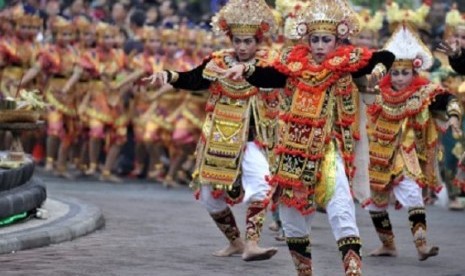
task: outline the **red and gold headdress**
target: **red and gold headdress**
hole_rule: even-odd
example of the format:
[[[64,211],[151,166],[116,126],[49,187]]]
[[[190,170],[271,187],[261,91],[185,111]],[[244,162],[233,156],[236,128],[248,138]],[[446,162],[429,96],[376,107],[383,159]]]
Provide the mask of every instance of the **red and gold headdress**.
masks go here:
[[[349,3],[345,0],[326,0],[324,1],[312,1],[302,9],[298,16],[297,23],[297,32],[301,37],[309,34],[321,32],[334,34],[339,38],[346,38],[359,32],[359,21],[357,15]]]
[[[271,9],[264,0],[230,0],[212,19],[212,26],[214,31],[218,33],[223,33],[229,36],[244,35],[252,35],[261,38],[265,35],[276,32],[276,26],[275,19]]]

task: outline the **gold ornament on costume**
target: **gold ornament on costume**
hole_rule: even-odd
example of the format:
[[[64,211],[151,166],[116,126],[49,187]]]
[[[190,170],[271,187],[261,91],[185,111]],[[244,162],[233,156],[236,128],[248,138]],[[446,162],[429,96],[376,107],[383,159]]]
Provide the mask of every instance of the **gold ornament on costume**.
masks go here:
[[[311,1],[301,12],[298,17],[297,22],[298,34],[303,35],[319,32],[334,34],[340,38],[346,38],[351,35],[355,35],[359,32],[360,24],[357,15],[350,5],[346,0],[327,0],[323,1]]]
[[[392,67],[395,68],[413,68],[417,70],[426,70],[432,66],[433,62],[433,58],[432,54],[425,44],[424,44],[416,31],[408,23],[403,23],[405,24],[399,25],[386,44],[385,43],[384,49],[393,53],[397,57]]]
[[[425,1],[423,3],[419,8],[415,10],[407,9],[401,9],[397,3],[392,1],[386,1],[386,18],[389,23],[389,28],[392,33],[395,30],[399,24],[403,24],[403,22],[407,22],[416,28],[423,30],[429,31],[431,27],[427,22],[426,18],[430,10],[430,4]]]
[[[264,0],[230,0],[212,19],[212,26],[214,31],[218,33],[223,33],[229,36],[240,35],[250,35],[257,36],[260,38],[267,34],[273,34],[276,30],[276,25],[275,18],[271,9]]]

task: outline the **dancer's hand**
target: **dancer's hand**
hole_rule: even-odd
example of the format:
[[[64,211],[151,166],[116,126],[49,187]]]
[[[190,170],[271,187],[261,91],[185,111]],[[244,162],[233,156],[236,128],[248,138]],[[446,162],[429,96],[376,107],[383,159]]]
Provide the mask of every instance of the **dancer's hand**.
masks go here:
[[[440,42],[439,46],[437,47],[437,51],[438,51],[445,54],[450,57],[453,57],[460,56],[461,52],[461,49],[457,40],[455,40],[448,42],[444,41]]]
[[[367,76],[367,90],[366,92],[371,94],[375,94],[376,93],[376,89],[380,79],[380,76],[379,76],[375,74],[372,74]]]
[[[452,131],[452,134],[454,138],[460,138],[462,135],[463,134],[461,129],[459,119],[455,116],[451,116],[448,121],[448,126],[450,126]]]
[[[228,78],[236,81],[242,79],[246,66],[243,64],[239,64],[230,68],[223,73],[223,78]]]
[[[159,86],[157,87],[162,86],[168,83],[168,73],[165,71],[161,71],[163,72],[157,72],[148,77],[142,78],[142,81],[147,82],[148,82],[152,85]]]

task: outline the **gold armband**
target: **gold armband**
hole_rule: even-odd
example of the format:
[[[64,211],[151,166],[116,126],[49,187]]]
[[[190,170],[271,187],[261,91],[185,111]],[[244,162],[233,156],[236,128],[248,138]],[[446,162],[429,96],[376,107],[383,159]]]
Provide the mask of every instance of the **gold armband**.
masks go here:
[[[387,72],[386,68],[383,63],[378,63],[374,68],[372,72],[373,75],[380,79],[385,76]]]
[[[175,71],[166,70],[168,71],[166,71],[168,74],[168,83],[173,83],[177,82],[177,81],[179,78],[179,73]]]
[[[247,78],[251,76],[255,71],[255,66],[250,64],[243,64],[245,65],[244,76]]]

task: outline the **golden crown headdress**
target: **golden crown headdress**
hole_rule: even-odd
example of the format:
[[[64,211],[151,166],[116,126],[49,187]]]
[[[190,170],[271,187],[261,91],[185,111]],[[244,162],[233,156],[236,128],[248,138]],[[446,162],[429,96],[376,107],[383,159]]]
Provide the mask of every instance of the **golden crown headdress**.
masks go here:
[[[10,18],[17,24],[23,24],[29,26],[41,27],[43,23],[43,21],[39,14],[35,13],[30,13],[26,12],[23,5],[19,4],[12,8],[10,15]]]
[[[383,48],[393,53],[397,57],[392,67],[412,68],[416,70],[426,70],[433,65],[433,56],[431,52],[421,39],[413,27],[406,22],[399,25]]]
[[[107,34],[108,34],[115,37],[119,34],[120,31],[118,27],[114,25],[103,22],[98,22],[96,26],[96,32],[97,36],[101,38],[102,37]]]
[[[429,30],[430,26],[426,20],[425,20],[430,10],[431,5],[429,1],[423,1],[422,5],[418,9],[414,10],[408,9],[401,9],[397,3],[391,0],[386,2],[386,18],[389,23],[389,27],[391,32],[396,29],[398,24],[403,24],[403,22],[407,22],[413,27],[423,30]]]
[[[178,40],[180,36],[180,31],[176,27],[168,28],[170,27],[166,27],[162,29],[161,32],[162,41],[165,42],[169,40]]]
[[[142,34],[141,35],[143,40],[147,40],[151,38],[156,38],[160,37],[160,32],[156,27],[152,26],[144,26],[142,30]]]
[[[445,32],[444,36],[447,37],[457,30],[458,29],[465,30],[465,14],[461,14],[457,7],[457,3],[454,3],[450,11],[446,14],[445,23]]]
[[[77,30],[81,32],[85,32],[91,30],[93,26],[92,21],[88,18],[84,16],[80,15],[81,16],[78,16],[73,19],[73,23],[77,29]]]
[[[51,23],[51,28],[52,32],[57,33],[69,32],[73,32],[76,30],[74,24],[72,24],[72,22],[61,16],[56,16]]]
[[[362,9],[358,14],[360,25],[360,30],[368,30],[372,32],[377,33],[382,29],[383,25],[384,14],[380,11],[376,12],[372,17],[370,10],[366,9]]]
[[[264,0],[230,0],[212,19],[212,26],[214,31],[218,33],[223,33],[229,36],[240,35],[253,35],[260,38],[267,34],[273,34],[276,30],[275,18],[271,9]]]
[[[333,34],[340,38],[346,38],[359,32],[359,21],[357,15],[349,3],[345,0],[326,0],[324,1],[312,1],[303,8],[297,19],[297,33],[302,36],[318,32],[325,32]]]

